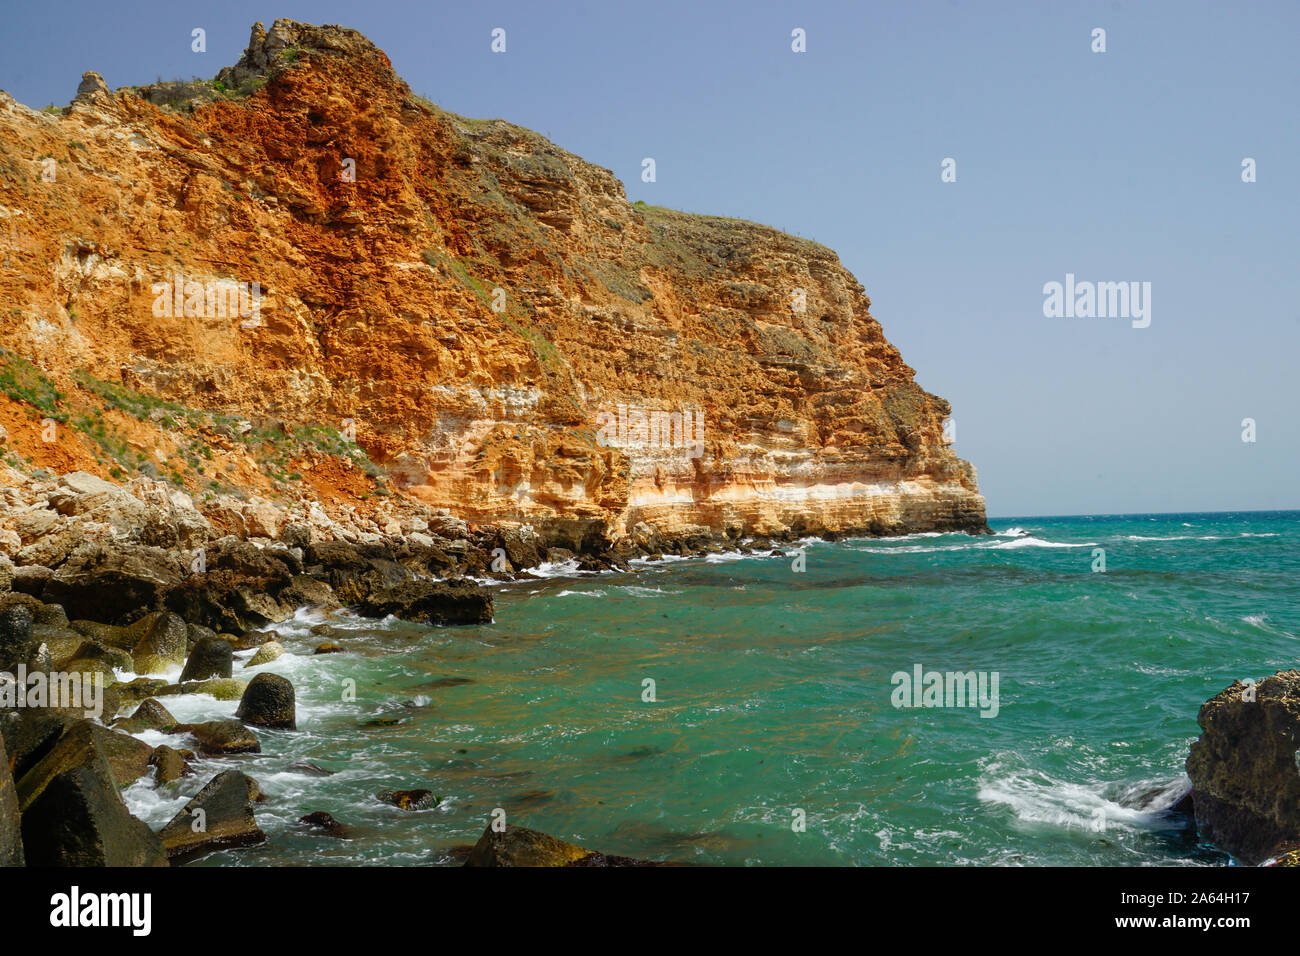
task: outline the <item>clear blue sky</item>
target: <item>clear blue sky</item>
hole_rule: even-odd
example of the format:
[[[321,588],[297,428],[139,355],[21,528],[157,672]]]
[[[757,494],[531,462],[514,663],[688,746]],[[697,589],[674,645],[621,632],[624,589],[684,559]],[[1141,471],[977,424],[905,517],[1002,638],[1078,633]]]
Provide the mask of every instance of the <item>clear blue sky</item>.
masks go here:
[[[0,42],[0,86],[31,107],[70,101],[83,70],[98,70],[113,88],[167,78],[211,75],[240,56],[253,21],[283,17],[356,27],[384,49],[415,91],[462,115],[508,118],[617,173],[632,200],[765,222],[831,246],[868,289],[875,314],[925,386],[954,403],[957,451],[976,464],[991,515],[1299,508],[1300,282],[1297,202],[1300,4],[1293,2],[811,2],[384,3],[326,2],[130,3],[10,4]],[[1044,318],[1043,285],[1070,273],[1082,280],[1151,282],[1151,325],[1137,330],[1124,320]],[[190,52],[192,28],[207,30],[207,53]],[[490,52],[492,28],[507,30],[507,53]],[[807,30],[807,53],[791,53],[791,29]],[[640,182],[640,161],[657,160],[657,183]],[[957,160],[957,182],[939,181],[944,157]],[[1240,181],[1244,157],[1257,160],[1257,183]],[[1257,442],[1241,442],[1241,420],[1257,420]],[[1094,27],[1106,29],[1107,53],[1091,52]]]

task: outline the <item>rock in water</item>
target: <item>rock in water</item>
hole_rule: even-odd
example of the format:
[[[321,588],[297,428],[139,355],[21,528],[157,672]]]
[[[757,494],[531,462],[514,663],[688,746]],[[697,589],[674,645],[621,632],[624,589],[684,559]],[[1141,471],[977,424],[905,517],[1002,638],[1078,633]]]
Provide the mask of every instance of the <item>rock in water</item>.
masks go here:
[[[209,756],[232,755],[246,753],[261,753],[260,743],[254,734],[237,720],[203,722],[199,724],[184,724],[176,726],[175,731],[188,733],[194,737],[199,744],[201,752]]]
[[[389,803],[403,810],[414,811],[432,808],[439,803],[439,798],[432,791],[425,789],[417,789],[413,790],[384,790],[375,795],[383,802]]]
[[[332,837],[343,838],[347,833],[346,828],[327,812],[321,811],[316,811],[301,817],[299,821],[315,830]]]
[[[406,620],[437,625],[492,623],[493,615],[493,600],[490,590],[471,582],[442,582],[416,581],[377,591],[358,606],[358,611],[366,617],[384,617],[390,615]]]
[[[295,693],[292,683],[282,676],[266,673],[255,676],[245,691],[236,715],[240,720],[253,725],[277,729],[296,729],[296,714]]]
[[[19,807],[10,767],[9,758],[5,748],[3,738],[0,738],[0,867],[23,866],[24,862]]]
[[[154,750],[149,762],[155,769],[157,784],[163,785],[173,782],[181,777],[190,775],[194,772],[184,754],[166,745],[161,745]]]
[[[197,641],[191,652],[180,677],[181,682],[205,680],[211,678],[231,678],[233,670],[233,646],[226,640],[214,636],[204,637]]]
[[[607,856],[528,828],[508,825],[503,832],[495,832],[489,824],[470,854],[464,865],[468,867],[556,867],[579,866],[651,866],[664,865],[627,857]]]
[[[1197,719],[1204,733],[1192,746],[1185,766],[1191,781],[1195,819],[1200,836],[1246,863],[1255,865],[1275,855],[1275,849],[1300,839],[1300,775],[1297,764],[1297,749],[1300,744],[1300,671],[1288,670],[1265,678],[1251,688],[1239,681],[1202,705]]]
[[[245,665],[245,667],[256,667],[273,661],[284,654],[284,648],[279,642],[270,641],[260,647]]]
[[[239,771],[229,770],[216,775],[159,833],[168,858],[189,857],[219,849],[247,846],[265,841],[265,835],[258,826],[251,805],[260,798],[260,788],[254,779]]]
[[[145,730],[155,730],[168,733],[179,723],[171,713],[155,698],[147,698],[129,717],[121,718],[113,723],[113,729],[130,734],[135,734]]]
[[[50,867],[106,867],[165,866],[167,862],[162,842],[145,824],[131,815],[117,792],[113,777],[101,755],[95,754],[88,762],[54,776],[22,815],[22,833],[27,865]]]

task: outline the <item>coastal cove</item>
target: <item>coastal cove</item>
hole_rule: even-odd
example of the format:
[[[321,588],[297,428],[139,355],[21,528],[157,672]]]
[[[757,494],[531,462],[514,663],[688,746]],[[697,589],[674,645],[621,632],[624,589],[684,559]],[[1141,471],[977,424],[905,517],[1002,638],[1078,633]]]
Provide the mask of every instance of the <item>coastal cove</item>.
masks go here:
[[[210,854],[193,865],[346,864],[459,864],[499,807],[512,822],[610,853],[694,864],[1222,865],[1230,861],[1166,811],[1186,789],[1183,767],[1201,703],[1234,681],[1293,667],[1300,616],[1288,593],[1296,571],[1300,513],[994,519],[995,537],[946,534],[802,543],[807,571],[791,572],[792,547],[781,558],[725,554],[636,565],[637,573],[576,574],[551,566],[537,579],[494,585],[495,623],[453,628],[351,618],[327,625],[343,653],[316,656],[322,618],[304,612],[276,627],[287,654],[236,676],[272,671],[290,678],[299,694],[297,731],[261,731],[262,754],[198,760],[198,773],[168,792],[142,780],[123,792],[129,808],[153,828],[162,827],[216,771],[236,766],[258,780],[266,799],[255,810],[266,844]],[[895,709],[889,675],[918,662],[939,670],[1000,671],[1001,712],[990,721],[973,709]],[[181,722],[229,718],[237,703],[194,694],[164,700]],[[440,799],[429,809],[407,813],[378,801],[377,791],[427,787]],[[320,836],[296,821],[314,810],[328,812],[349,830],[342,840]],[[1090,571],[1095,546],[1109,553],[1106,573]],[[806,833],[790,828],[794,809],[806,811]],[[656,702],[641,700],[645,677],[655,680]],[[149,731],[142,738],[155,746],[173,738]]]

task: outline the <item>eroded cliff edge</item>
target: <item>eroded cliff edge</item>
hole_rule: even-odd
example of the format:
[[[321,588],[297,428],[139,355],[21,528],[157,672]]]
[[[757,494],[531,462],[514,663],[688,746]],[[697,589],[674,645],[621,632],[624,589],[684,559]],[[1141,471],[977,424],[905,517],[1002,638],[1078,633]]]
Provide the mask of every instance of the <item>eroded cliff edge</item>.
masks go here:
[[[91,73],[67,110],[36,112],[0,93],[0,345],[0,423],[7,432],[5,485],[36,468],[183,487],[217,531],[273,536],[279,520],[305,520],[317,537],[403,532],[442,512],[479,524],[530,524],[550,544],[586,550],[600,544],[674,537],[984,530],[986,515],[973,470],[942,438],[948,403],[922,390],[871,314],[863,288],[828,248],[759,225],[629,204],[615,176],[508,122],[461,119],[414,95],[379,49],[353,30],[277,21],[269,31],[257,25],[242,61],[210,82],[110,90]],[[637,415],[683,416],[687,440],[637,433]],[[229,315],[230,290],[249,292],[257,308]]]

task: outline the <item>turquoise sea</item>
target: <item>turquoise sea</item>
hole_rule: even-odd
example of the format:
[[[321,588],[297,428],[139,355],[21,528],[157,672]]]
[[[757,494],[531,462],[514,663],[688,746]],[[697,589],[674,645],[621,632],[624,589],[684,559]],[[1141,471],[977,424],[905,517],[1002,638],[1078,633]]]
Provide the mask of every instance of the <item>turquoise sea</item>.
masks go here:
[[[578,575],[552,566],[534,580],[497,585],[494,625],[443,629],[342,618],[344,654],[313,656],[319,615],[275,626],[291,654],[239,677],[267,669],[292,679],[299,697],[298,732],[261,731],[263,755],[199,761],[199,773],[168,793],[138,782],[125,793],[132,810],[159,828],[218,770],[236,766],[258,778],[267,797],[257,815],[270,840],[261,847],[213,854],[195,865],[454,864],[453,848],[476,842],[497,807],[513,822],[612,854],[719,865],[1224,865],[1228,857],[1189,838],[1163,811],[1183,789],[1183,764],[1201,703],[1234,681],[1300,665],[1300,611],[1294,599],[1300,564],[1300,512],[991,519],[996,536],[933,535],[802,543],[804,571],[787,545],[785,558],[724,555],[643,565],[633,574]],[[895,708],[891,676],[922,670],[998,673],[997,716],[983,718],[978,707]],[[237,704],[194,695],[163,701],[181,721],[231,716]],[[375,792],[426,787],[442,797],[436,809],[410,813],[384,805]],[[321,809],[351,828],[348,840],[312,835],[294,821]],[[289,767],[305,759],[337,773],[321,778]],[[185,738],[146,733],[145,740],[185,746]]]

